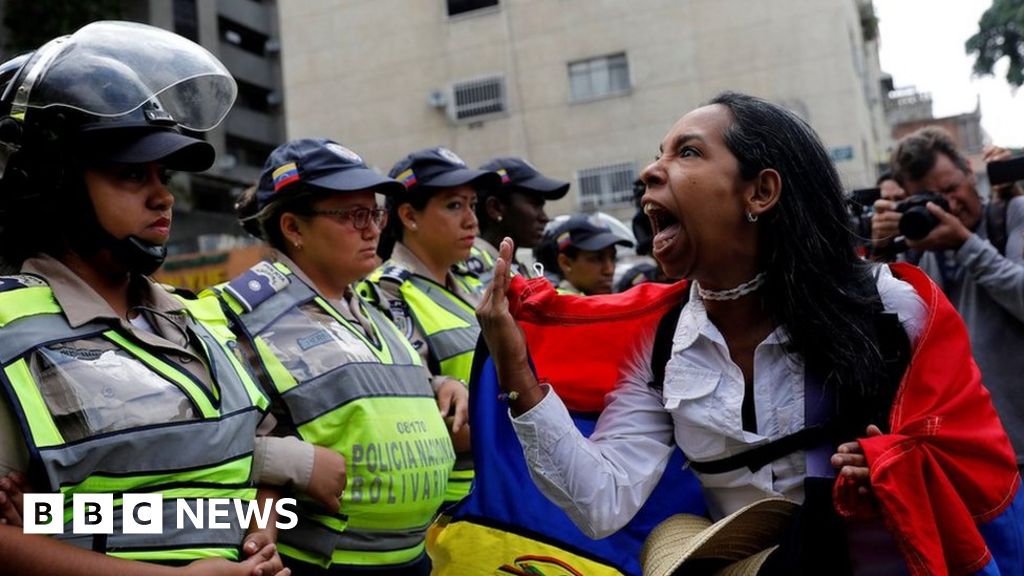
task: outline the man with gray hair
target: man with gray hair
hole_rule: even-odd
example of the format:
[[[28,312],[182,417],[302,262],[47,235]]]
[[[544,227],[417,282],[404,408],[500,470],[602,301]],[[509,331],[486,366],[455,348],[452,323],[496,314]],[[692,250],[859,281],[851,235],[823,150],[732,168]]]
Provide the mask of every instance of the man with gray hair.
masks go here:
[[[876,201],[872,224],[872,236],[876,247],[884,246],[901,233],[908,236],[906,245],[920,254],[919,266],[940,285],[967,325],[975,359],[1014,447],[1019,468],[1024,464],[1024,393],[1020,390],[1024,373],[1024,331],[1024,197],[1007,198],[1004,209],[994,210],[980,197],[969,161],[957,148],[949,134],[940,128],[926,127],[900,139],[892,157],[893,174],[912,202],[928,193],[933,194],[918,215],[930,220],[931,230],[916,240],[899,222],[909,214],[904,205],[885,199]],[[1008,154],[1003,149],[988,149],[985,155],[986,162]]]

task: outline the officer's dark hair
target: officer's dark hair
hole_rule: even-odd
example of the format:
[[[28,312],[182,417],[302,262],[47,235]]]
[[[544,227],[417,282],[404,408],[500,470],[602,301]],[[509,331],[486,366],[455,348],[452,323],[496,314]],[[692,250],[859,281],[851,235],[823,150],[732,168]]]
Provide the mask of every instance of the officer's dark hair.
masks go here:
[[[257,189],[257,185],[252,185],[243,190],[234,204],[234,209],[240,224],[247,233],[256,238],[260,239],[264,239],[264,232],[260,223],[260,216],[258,206]]]
[[[940,154],[947,156],[959,170],[966,174],[971,175],[970,162],[958,149],[951,135],[945,129],[935,126],[929,126],[920,129],[902,138],[897,144],[891,158],[892,170],[895,180],[903,187],[907,182],[920,180],[932,170]]]
[[[84,179],[85,167],[74,145],[74,133],[82,120],[75,111],[66,110],[30,109],[19,123],[6,115],[10,110],[10,102],[0,103],[4,139],[18,147],[9,157],[0,184],[0,256],[8,267],[20,267],[23,261],[34,254],[43,253],[58,256],[67,249],[67,240],[62,231],[77,229],[90,219],[82,217],[94,211]]]
[[[511,196],[513,192],[525,192],[521,189],[512,185],[500,185],[496,188],[482,188],[478,189],[478,199],[475,210],[481,233],[488,229],[496,223],[491,218],[487,211],[487,199],[494,198],[505,207],[511,203]]]
[[[284,214],[291,213],[300,216],[309,216],[313,210],[313,205],[318,196],[313,188],[302,182],[296,182],[289,185],[285,194],[275,199],[260,212],[258,219],[262,237],[270,246],[285,254],[290,253],[289,245],[281,229],[281,219]],[[241,219],[244,206],[236,208]]]
[[[562,273],[557,261],[558,249],[554,234],[558,227],[549,227],[543,234],[541,239],[533,249],[532,253],[535,261],[539,263],[545,268],[545,275],[561,277]]]
[[[397,196],[386,197],[386,207],[388,211],[388,221],[380,237],[378,244],[377,253],[382,259],[387,260],[393,251],[395,244],[402,241],[404,233],[404,227],[398,214],[400,206],[404,204],[409,204],[417,211],[422,211],[433,196],[447,188],[440,188],[424,186],[417,186],[411,190]]]
[[[841,180],[819,137],[805,121],[786,109],[751,96],[726,91],[709,102],[728,108],[732,121],[723,134],[726,146],[738,160],[741,178],[752,181],[764,169],[775,169],[782,179],[782,193],[776,205],[759,219],[759,267],[767,276],[762,292],[763,306],[788,333],[793,351],[802,355],[806,366],[839,391],[838,396],[856,403],[874,401],[884,378],[881,354],[873,338],[875,318],[881,307],[870,266],[856,255],[854,238],[848,223]]]

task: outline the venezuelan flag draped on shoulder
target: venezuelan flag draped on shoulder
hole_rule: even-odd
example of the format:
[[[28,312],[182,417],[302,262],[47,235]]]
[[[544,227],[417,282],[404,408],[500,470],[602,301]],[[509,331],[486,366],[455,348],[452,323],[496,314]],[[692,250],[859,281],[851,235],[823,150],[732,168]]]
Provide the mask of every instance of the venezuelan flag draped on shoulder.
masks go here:
[[[927,305],[928,316],[890,413],[890,434],[859,439],[869,465],[874,501],[858,498],[845,476],[836,480],[836,509],[845,516],[870,517],[880,513],[893,535],[913,576],[939,574],[1024,575],[1024,502],[1015,455],[974,362],[965,325],[941,291],[922,271],[907,264],[891,265],[896,276],[912,285]]]
[[[476,477],[471,494],[448,512],[450,519],[445,526],[435,525],[428,537],[428,549],[432,557],[435,575],[608,576],[640,574],[639,557],[643,541],[656,524],[675,513],[704,514],[705,506],[699,483],[690,470],[683,470],[682,454],[677,451],[667,466],[660,483],[640,512],[621,530],[608,538],[592,540],[581,532],[562,511],[543,496],[530,478],[520,445],[509,419],[507,406],[498,399],[499,388],[493,366],[482,340],[476,353],[470,396],[470,420]],[[604,404],[604,396],[614,388],[629,355],[635,353],[638,342],[651,340],[662,316],[686,297],[685,282],[672,285],[644,284],[624,294],[586,297],[558,295],[547,280],[515,277],[509,293],[511,310],[524,331],[538,379],[549,382],[566,404],[583,434],[589,435]]]

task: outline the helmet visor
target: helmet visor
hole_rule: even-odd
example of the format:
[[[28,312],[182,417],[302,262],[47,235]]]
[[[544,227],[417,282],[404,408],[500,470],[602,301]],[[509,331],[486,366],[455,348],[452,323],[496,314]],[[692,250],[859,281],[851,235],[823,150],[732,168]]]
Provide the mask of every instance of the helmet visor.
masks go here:
[[[14,102],[28,108],[66,107],[102,118],[116,118],[127,115],[154,99],[183,128],[198,131],[210,130],[219,124],[231,107],[237,91],[236,83],[224,66],[208,51],[192,41],[162,29],[132,22],[96,22],[83,27],[72,35],[52,40],[37,51],[22,77]]]

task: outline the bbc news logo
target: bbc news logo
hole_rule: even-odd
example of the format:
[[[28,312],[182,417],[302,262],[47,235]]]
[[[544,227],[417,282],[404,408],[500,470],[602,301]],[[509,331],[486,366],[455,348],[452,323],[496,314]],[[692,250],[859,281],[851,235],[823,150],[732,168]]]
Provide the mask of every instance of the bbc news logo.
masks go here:
[[[261,530],[267,528],[273,510],[277,515],[274,525],[280,530],[292,529],[297,525],[296,501],[293,497],[259,502],[239,499],[217,498],[189,500],[178,498],[175,504],[175,530],[196,529],[230,529],[237,528],[230,522],[232,509],[244,529],[253,523]],[[112,494],[74,494],[72,504],[72,534],[114,534],[114,499]],[[122,498],[122,534],[162,534],[164,530],[164,500],[161,494],[124,494]],[[57,494],[25,493],[23,501],[23,532],[37,534],[64,534],[64,495]]]

